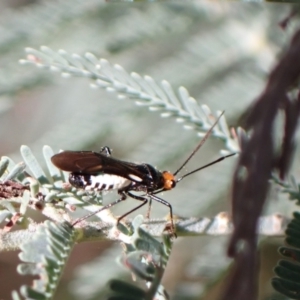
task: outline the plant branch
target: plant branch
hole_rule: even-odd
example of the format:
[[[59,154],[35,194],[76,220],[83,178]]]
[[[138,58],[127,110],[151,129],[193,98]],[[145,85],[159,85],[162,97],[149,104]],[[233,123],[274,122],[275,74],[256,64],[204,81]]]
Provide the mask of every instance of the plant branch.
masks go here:
[[[176,218],[175,220],[176,232],[178,236],[191,236],[212,235],[210,236],[229,235],[232,231],[232,223],[227,213],[218,213],[214,218]],[[77,238],[77,242],[85,242],[105,240],[119,240],[124,242],[128,242],[128,236],[126,236],[113,224],[101,221],[92,222],[82,221],[76,228],[78,232]],[[30,239],[39,226],[43,226],[43,224],[31,223],[27,229],[8,232],[0,231],[0,252],[5,251],[18,250],[21,244]],[[272,215],[264,216],[260,218],[258,233],[264,236],[283,236],[286,226],[290,219],[279,214],[274,214]],[[165,233],[166,223],[166,219],[152,219],[148,221],[144,221],[142,227],[153,236],[161,237]],[[126,221],[127,225],[131,224],[132,220]]]

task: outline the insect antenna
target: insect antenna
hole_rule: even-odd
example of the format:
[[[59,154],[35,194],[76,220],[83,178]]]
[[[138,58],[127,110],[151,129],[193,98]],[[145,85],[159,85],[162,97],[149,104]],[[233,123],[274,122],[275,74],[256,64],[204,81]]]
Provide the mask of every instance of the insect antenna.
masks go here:
[[[173,175],[176,176],[182,169],[190,160],[196,153],[201,147],[205,142],[210,135],[224,113],[224,111],[222,111],[222,112],[219,116],[215,122],[207,132],[200,142],[189,156],[184,162],[176,171]],[[184,178],[186,176],[185,174]],[[183,178],[182,176],[181,179]],[[202,166],[201,168],[203,168]]]
[[[231,153],[231,154],[224,156],[221,157],[207,164],[192,171],[185,174],[181,177],[176,180],[176,182],[178,182],[180,181],[184,178],[194,173],[206,168],[223,160],[236,154],[238,153]]]

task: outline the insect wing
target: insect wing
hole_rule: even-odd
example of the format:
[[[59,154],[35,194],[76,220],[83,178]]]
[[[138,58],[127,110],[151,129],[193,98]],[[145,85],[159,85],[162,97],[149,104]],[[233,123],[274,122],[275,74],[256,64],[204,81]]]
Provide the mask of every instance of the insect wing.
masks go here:
[[[98,172],[101,171],[102,164],[98,157],[91,151],[65,151],[60,153],[59,153],[51,157],[51,160],[54,165],[60,169],[64,171],[71,172],[87,173],[87,169],[97,166],[98,168]]]
[[[115,175],[123,177],[133,181],[139,182],[143,181],[143,178],[148,175],[146,174],[143,165],[139,165],[132,163],[121,161],[104,155],[100,153],[89,151],[65,151],[54,155],[51,159],[53,164],[60,169],[64,171],[77,173],[94,175],[97,174],[102,173]]]

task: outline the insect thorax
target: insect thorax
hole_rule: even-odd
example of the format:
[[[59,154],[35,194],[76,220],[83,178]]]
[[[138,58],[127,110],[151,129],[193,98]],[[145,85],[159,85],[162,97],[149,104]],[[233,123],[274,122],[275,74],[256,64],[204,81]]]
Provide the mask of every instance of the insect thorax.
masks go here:
[[[70,173],[69,177],[69,181],[71,185],[77,188],[88,190],[97,190],[99,191],[104,190],[108,191],[109,190],[118,190],[123,188],[131,184],[131,181],[123,177],[115,175],[110,174],[106,174],[92,175],[88,174]]]
[[[135,190],[151,192],[162,188],[164,183],[162,173],[156,169],[156,168],[149,164],[142,164],[137,166],[138,170],[144,175],[142,176],[140,181],[133,183],[134,187],[133,187]]]

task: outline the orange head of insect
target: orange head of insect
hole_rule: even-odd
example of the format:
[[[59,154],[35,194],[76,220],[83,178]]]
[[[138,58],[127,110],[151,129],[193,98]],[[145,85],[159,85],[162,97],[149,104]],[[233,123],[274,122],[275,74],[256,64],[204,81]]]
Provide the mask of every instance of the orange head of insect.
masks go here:
[[[169,190],[173,189],[176,185],[176,181],[175,176],[171,173],[167,171],[165,171],[162,173],[163,181],[163,186],[164,190]]]

